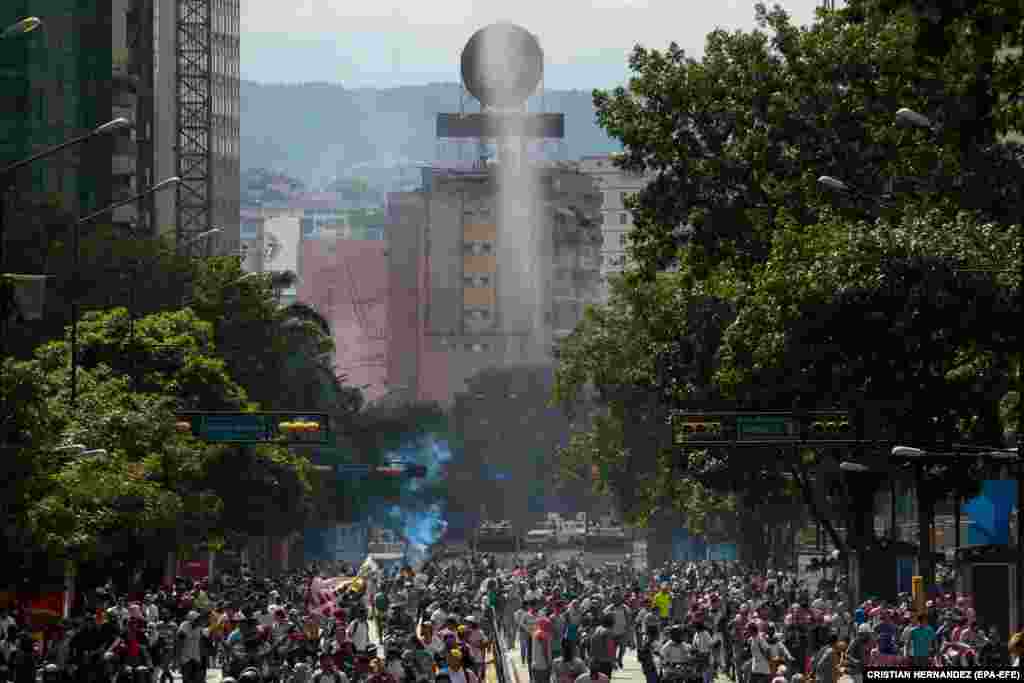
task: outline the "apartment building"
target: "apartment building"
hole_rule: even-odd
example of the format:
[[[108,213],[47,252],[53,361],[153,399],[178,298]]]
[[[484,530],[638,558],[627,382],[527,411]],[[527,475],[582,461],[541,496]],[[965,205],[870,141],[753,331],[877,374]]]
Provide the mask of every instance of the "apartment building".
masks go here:
[[[114,118],[123,116],[135,124],[132,129],[97,138],[32,166],[14,180],[17,191],[10,193],[8,209],[30,211],[30,206],[55,201],[70,215],[81,215],[136,194],[164,179],[178,174],[179,127],[179,84],[177,80],[179,0],[98,0],[84,4],[70,0],[13,0],[0,3],[0,25],[6,26],[29,14],[43,19],[44,29],[0,43],[0,161],[12,162],[82,134]],[[213,109],[210,171],[212,194],[208,225],[222,230],[214,245],[217,252],[237,252],[239,235],[238,124],[238,0],[211,0],[211,88]],[[110,212],[111,221],[135,228],[140,234],[175,233],[177,222],[177,193],[171,190]]]
[[[501,172],[497,166],[462,167],[437,165],[424,169],[421,190],[388,194],[388,222],[390,285],[388,384],[409,387],[418,398],[449,404],[455,395],[466,390],[466,381],[484,369],[524,364],[552,365],[554,342],[575,328],[587,304],[600,300],[600,199],[593,178],[569,163],[537,167],[539,195],[521,205],[517,216],[503,216],[499,196]]]
[[[45,27],[26,35],[0,40],[0,165],[11,163],[85,133],[114,116],[112,79],[111,0],[86,5],[68,0],[5,0],[0,3],[0,26],[5,27],[27,16],[41,17]],[[7,240],[17,240],[16,228],[26,222],[12,220],[15,215],[31,215],[34,206],[55,202],[69,215],[80,215],[110,203],[114,182],[110,173],[114,148],[127,145],[128,130],[95,139],[25,168],[9,181],[4,197],[8,223]]]
[[[646,176],[629,174],[616,167],[610,155],[583,157],[579,163],[579,170],[593,177],[601,194],[602,199],[601,212],[601,225],[603,240],[601,251],[601,264],[602,298],[606,298],[608,291],[607,283],[609,278],[621,273],[627,264],[628,233],[633,224],[632,214],[625,207],[626,198],[644,188],[649,180]]]

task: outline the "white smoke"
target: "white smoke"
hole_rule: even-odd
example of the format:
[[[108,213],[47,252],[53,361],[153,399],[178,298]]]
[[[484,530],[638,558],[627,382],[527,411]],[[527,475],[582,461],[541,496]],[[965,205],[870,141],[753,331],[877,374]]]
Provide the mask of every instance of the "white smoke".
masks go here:
[[[504,126],[497,144],[498,202],[498,302],[504,329],[527,341],[524,345],[510,345],[507,360],[513,362],[534,362],[541,359],[543,320],[542,288],[540,280],[543,274],[539,267],[540,227],[543,222],[539,203],[540,191],[537,167],[527,152],[526,141]],[[500,40],[484,40],[481,57],[484,64],[505,65],[507,45]],[[498,116],[522,114],[520,109],[494,112]]]

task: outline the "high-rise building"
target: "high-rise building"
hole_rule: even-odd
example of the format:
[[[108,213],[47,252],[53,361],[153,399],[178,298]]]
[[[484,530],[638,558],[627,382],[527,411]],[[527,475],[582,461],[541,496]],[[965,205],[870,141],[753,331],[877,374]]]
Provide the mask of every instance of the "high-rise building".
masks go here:
[[[209,210],[201,215],[189,209],[190,225],[222,229],[212,246],[215,253],[236,253],[239,248],[238,57],[238,0],[98,0],[84,4],[67,0],[14,0],[0,4],[0,27],[29,15],[41,17],[44,27],[28,35],[0,41],[0,161],[9,163],[81,134],[118,116],[132,120],[134,128],[97,138],[25,169],[14,181],[18,191],[7,197],[11,211],[56,199],[69,214],[79,215],[131,196],[170,176],[182,175],[187,199],[197,173],[202,173],[209,190],[202,193]],[[140,234],[177,233],[182,190],[159,193],[133,205],[118,208],[110,214],[110,221],[135,227]],[[200,89],[181,86],[195,79],[195,74],[179,79],[181,59],[209,75],[210,117],[194,110]],[[212,40],[203,43],[210,58],[195,52],[189,43],[199,25],[210,24]],[[183,111],[210,128],[209,133],[181,126]],[[195,146],[209,150],[207,163],[196,161]],[[207,3],[208,13],[195,12],[195,3]]]
[[[632,213],[624,206],[627,197],[642,190],[651,179],[642,175],[627,173],[615,166],[612,155],[582,157],[579,170],[594,177],[602,197],[601,218],[603,241],[601,252],[601,275],[604,299],[608,295],[608,279],[622,272],[627,264],[628,231],[633,227]]]
[[[436,163],[423,168],[422,186],[418,191],[393,193],[388,196],[388,231],[391,286],[388,384],[411,388],[409,395],[447,405],[469,388],[469,381],[486,369],[553,366],[556,341],[574,329],[587,305],[600,297],[600,197],[592,177],[580,172],[575,164],[543,162],[530,149],[564,137],[564,114],[529,112],[527,101],[543,81],[543,52],[535,35],[514,24],[500,23],[481,28],[471,36],[461,55],[462,86],[480,103],[480,113],[440,113],[436,121],[439,150],[454,142],[462,160],[467,146],[478,155],[469,163]],[[491,145],[498,149],[498,159],[488,158]]]
[[[586,305],[599,300],[600,198],[592,178],[568,163],[533,168],[539,179],[539,192],[530,206],[520,206],[526,218],[503,215],[499,198],[501,172],[498,165],[465,169],[438,167],[424,169],[424,186],[420,191],[389,194],[388,219],[390,286],[388,384],[413,388],[417,398],[449,404],[457,393],[466,391],[467,381],[485,368],[553,364],[554,342],[569,333],[580,320]],[[534,240],[517,240],[514,252],[501,244],[517,231],[533,230]],[[530,281],[522,281],[523,272],[530,272]]]
[[[240,209],[240,247],[237,253],[243,257],[243,268],[250,272],[294,272],[298,277],[300,286],[286,288],[280,294],[283,304],[299,299],[310,302],[301,292],[314,292],[300,285],[314,270],[323,268],[322,261],[306,262],[307,255],[316,255],[333,248],[321,245],[341,240],[374,242],[383,254],[385,247],[385,229],[382,209],[357,206],[334,193],[302,193],[283,200],[249,204]],[[323,278],[328,274],[320,274],[319,285],[328,286]],[[308,250],[305,245],[308,241],[312,243]]]
[[[329,322],[335,346],[335,374],[345,376],[347,385],[365,387],[364,394],[371,402],[388,392],[387,382],[388,266],[387,243],[381,240],[349,239],[338,231],[325,230],[302,242],[303,273],[298,290],[299,300],[312,306]]]
[[[43,18],[44,27],[33,32],[0,40],[0,167],[82,134],[113,118],[111,0],[85,4],[68,0],[6,0],[0,4],[0,27],[5,27],[29,15]],[[103,136],[36,163],[9,180],[5,198],[8,215],[31,214],[33,206],[55,201],[70,215],[80,215],[109,204],[112,193],[111,161],[115,147],[123,146],[130,133],[126,129],[115,136]],[[7,220],[7,240],[17,240],[16,232],[24,221]]]

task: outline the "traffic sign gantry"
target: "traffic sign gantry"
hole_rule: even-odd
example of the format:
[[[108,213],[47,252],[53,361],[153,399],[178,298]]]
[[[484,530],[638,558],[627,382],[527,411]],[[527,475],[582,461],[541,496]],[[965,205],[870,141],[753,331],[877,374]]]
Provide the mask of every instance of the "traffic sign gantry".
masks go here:
[[[772,441],[776,440],[791,441],[799,437],[799,431],[797,422],[792,416],[786,415],[763,414],[737,415],[737,440],[742,441],[756,440],[761,441]]]
[[[179,413],[174,427],[180,432],[191,432],[196,438],[212,443],[229,443],[250,444],[267,443],[298,444],[326,444],[329,436],[328,416],[322,413],[276,412],[205,412],[196,411]]]
[[[348,463],[336,465],[336,470],[339,476],[345,478],[362,478],[374,474],[381,476],[396,477],[425,478],[427,474],[427,466],[409,463],[392,463],[381,465],[356,464]]]
[[[772,446],[810,444],[821,446],[851,446],[868,443],[855,438],[848,413],[841,411],[807,411],[801,412],[779,411],[679,411],[671,417],[676,445],[694,448],[728,446]]]

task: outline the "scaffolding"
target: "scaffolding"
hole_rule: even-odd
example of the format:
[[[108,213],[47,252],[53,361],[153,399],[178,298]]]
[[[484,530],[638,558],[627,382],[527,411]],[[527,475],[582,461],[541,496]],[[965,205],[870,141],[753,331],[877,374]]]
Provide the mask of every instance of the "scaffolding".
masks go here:
[[[177,112],[177,174],[180,179],[177,189],[176,241],[179,246],[188,243],[191,250],[198,250],[203,247],[195,239],[196,235],[209,229],[212,222],[213,198],[212,151],[213,98],[212,85],[212,0],[178,0],[175,45],[177,68],[176,80]]]

